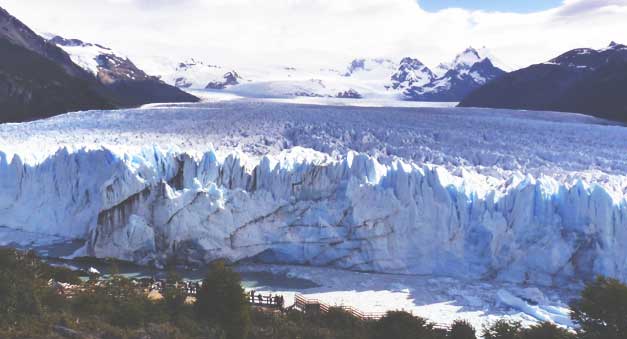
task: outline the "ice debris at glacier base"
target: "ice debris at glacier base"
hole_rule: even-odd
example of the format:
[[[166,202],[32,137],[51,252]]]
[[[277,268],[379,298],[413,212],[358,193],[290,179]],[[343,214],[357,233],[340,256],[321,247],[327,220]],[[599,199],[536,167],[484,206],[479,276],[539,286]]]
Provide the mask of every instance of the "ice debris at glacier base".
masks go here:
[[[213,150],[197,155],[151,147],[137,152],[115,152],[105,148],[73,151],[62,149],[40,163],[23,162],[18,154],[10,158],[0,152],[0,225],[8,228],[69,238],[87,238],[87,244],[79,254],[126,259],[145,264],[161,264],[171,257],[185,263],[201,263],[220,257],[236,260],[253,257],[266,262],[303,264],[382,272],[443,275],[471,278],[494,278],[501,281],[526,282],[548,285],[587,278],[602,274],[627,280],[627,208],[624,197],[598,183],[589,184],[579,179],[558,182],[550,177],[514,174],[503,180],[476,173],[470,168],[452,173],[443,166],[419,165],[399,159],[383,164],[367,154],[351,152],[336,158],[300,146],[255,161],[237,153],[220,156]]]
[[[308,298],[320,300],[330,305],[349,305],[367,313],[381,313],[392,310],[404,310],[425,318],[437,324],[449,325],[460,319],[468,321],[476,328],[478,337],[483,326],[488,325],[499,319],[519,321],[526,327],[541,321],[549,321],[569,328],[573,327],[566,302],[576,296],[578,292],[568,286],[561,286],[557,288],[543,287],[541,292],[538,288],[503,282],[459,279],[444,277],[386,274],[370,272],[353,272],[339,269],[284,265],[271,265],[250,264],[238,266],[238,270],[246,272],[271,272],[275,274],[309,280],[320,286],[297,291]],[[296,291],[270,286],[254,286],[255,291],[267,291],[273,294],[278,293],[286,297],[286,304],[292,304]],[[503,300],[499,294],[508,295],[509,299]]]

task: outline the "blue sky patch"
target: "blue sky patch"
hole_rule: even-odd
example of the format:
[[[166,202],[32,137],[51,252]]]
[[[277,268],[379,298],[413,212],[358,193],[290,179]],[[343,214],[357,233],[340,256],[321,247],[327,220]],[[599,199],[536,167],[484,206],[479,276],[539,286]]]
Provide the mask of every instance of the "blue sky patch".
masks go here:
[[[417,0],[421,7],[428,11],[437,11],[443,9],[454,7],[455,8],[462,8],[472,10],[478,10],[510,12],[526,13],[545,10],[557,7],[562,4],[563,0]]]

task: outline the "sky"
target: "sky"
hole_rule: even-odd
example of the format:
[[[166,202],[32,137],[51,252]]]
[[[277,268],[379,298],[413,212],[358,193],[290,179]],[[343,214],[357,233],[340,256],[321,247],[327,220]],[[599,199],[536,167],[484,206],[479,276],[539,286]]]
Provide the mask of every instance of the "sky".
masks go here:
[[[613,41],[627,43],[627,0],[363,0],[21,0],[0,0],[0,5],[39,32],[46,32],[106,45],[126,55],[150,71],[155,62],[178,62],[192,57],[220,65],[265,65],[342,67],[355,58],[384,57],[396,60],[406,56],[416,57],[431,67],[450,60],[468,46],[487,47],[504,63],[516,68],[548,60],[570,49],[581,47],[603,48]]]
[[[418,0],[419,5],[426,11],[436,11],[451,8],[463,8],[471,10],[501,11],[502,12],[528,13],[537,11],[546,10],[557,7],[562,3],[562,0]]]

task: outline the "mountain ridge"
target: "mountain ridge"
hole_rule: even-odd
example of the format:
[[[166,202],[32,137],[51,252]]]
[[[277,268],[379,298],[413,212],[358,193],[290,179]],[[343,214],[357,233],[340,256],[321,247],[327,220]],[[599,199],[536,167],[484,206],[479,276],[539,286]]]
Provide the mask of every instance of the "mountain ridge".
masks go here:
[[[434,74],[445,72],[440,76],[434,78],[431,82],[424,84],[413,84],[404,90],[403,94],[407,100],[420,101],[461,101],[466,95],[490,81],[507,73],[505,71],[495,66],[491,60],[487,55],[490,55],[486,48],[479,50],[469,47],[461,53],[457,55],[451,63],[438,65],[439,71]]]
[[[0,123],[26,121],[48,117],[72,111],[95,109],[109,109],[135,106],[153,102],[155,98],[178,99],[173,101],[197,101],[198,99],[164,83],[156,84],[157,78],[143,79],[139,81],[112,81],[107,84],[73,61],[70,55],[57,45],[41,37],[22,22],[0,6],[0,42],[3,52],[0,57]],[[79,40],[68,40],[68,43],[77,44]],[[106,63],[107,59],[100,62]]]
[[[461,107],[480,107],[559,111],[581,113],[616,121],[627,122],[627,101],[624,94],[624,88],[627,88],[627,46],[612,42],[607,48],[597,50],[585,48],[571,50],[543,63],[537,64],[515,71],[487,84],[468,95],[460,104]]]

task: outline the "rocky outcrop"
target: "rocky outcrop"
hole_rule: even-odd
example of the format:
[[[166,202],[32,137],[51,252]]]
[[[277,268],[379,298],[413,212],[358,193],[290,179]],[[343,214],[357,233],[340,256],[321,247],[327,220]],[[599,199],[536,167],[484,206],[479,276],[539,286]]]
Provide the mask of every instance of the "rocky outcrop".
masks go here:
[[[211,89],[220,90],[230,86],[238,85],[241,78],[238,73],[234,71],[226,72],[223,76],[223,80],[221,81],[215,81],[209,82],[205,88],[207,89]]]
[[[362,97],[362,95],[360,93],[353,89],[351,89],[341,92],[340,91],[337,95],[338,98],[342,98],[361,99]]]

